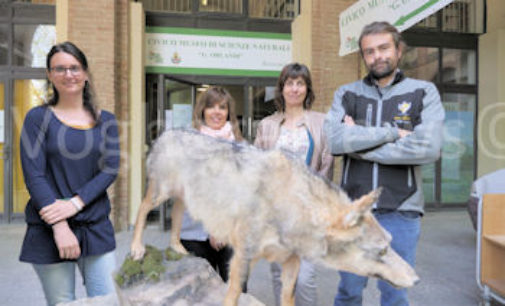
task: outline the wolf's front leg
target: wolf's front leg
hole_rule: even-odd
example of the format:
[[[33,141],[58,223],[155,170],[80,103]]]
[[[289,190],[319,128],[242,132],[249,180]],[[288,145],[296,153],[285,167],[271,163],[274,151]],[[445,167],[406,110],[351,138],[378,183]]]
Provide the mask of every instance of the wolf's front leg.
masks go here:
[[[145,251],[145,247],[142,243],[142,235],[144,230],[146,218],[150,210],[154,207],[154,203],[152,203],[152,199],[153,187],[149,183],[146,194],[139,208],[136,221],[135,226],[133,237],[130,249],[130,253],[133,259],[137,260],[141,259],[144,255]]]
[[[281,277],[282,281],[281,306],[295,306],[295,289],[296,281],[298,276],[300,265],[300,258],[296,255],[291,255],[282,265],[282,273]]]
[[[184,206],[182,201],[176,198],[173,205],[171,213],[171,221],[172,219],[170,244],[172,249],[179,253],[184,254],[188,253],[180,241],[180,235],[182,224],[183,217],[184,213]]]

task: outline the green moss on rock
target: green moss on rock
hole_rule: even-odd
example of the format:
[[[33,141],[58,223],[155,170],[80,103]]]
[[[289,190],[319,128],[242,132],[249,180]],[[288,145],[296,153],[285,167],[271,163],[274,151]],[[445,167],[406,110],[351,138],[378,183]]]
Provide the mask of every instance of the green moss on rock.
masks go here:
[[[146,280],[155,282],[159,281],[162,273],[166,271],[163,265],[163,252],[148,244],[146,247],[146,252],[143,259],[139,260],[134,260],[128,255],[124,261],[119,271],[115,276],[115,280],[120,287],[128,286],[136,282]]]

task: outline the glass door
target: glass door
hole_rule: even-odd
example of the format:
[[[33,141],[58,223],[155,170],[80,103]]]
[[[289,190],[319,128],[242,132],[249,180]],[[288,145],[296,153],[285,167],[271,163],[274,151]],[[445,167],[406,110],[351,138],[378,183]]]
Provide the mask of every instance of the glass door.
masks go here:
[[[439,90],[446,115],[444,126],[444,140],[441,159],[435,163],[422,166],[423,180],[423,188],[426,202],[431,206],[438,207],[459,206],[465,203],[468,199],[472,182],[475,178],[476,162],[476,137],[475,139],[477,99],[477,50],[469,48],[465,49],[415,46],[407,48],[404,54],[401,68],[407,76],[434,82]]]
[[[253,107],[252,116],[252,134],[251,141],[254,142],[256,135],[257,126],[262,119],[274,113],[276,109],[274,102],[275,96],[275,86],[251,86],[252,94],[252,103]]]
[[[475,157],[474,136],[476,97],[474,94],[453,93],[443,93],[442,99],[446,113],[446,118],[444,130],[444,142],[442,150],[441,192],[441,196],[442,203],[446,204],[463,203],[467,201],[470,193],[471,186],[475,177]]]
[[[195,85],[187,82],[183,82],[175,79],[169,78],[164,75],[147,75],[146,81],[146,143],[149,148],[156,139],[164,130],[172,128],[182,128],[191,127],[192,113],[195,97]],[[157,208],[151,211],[148,216],[148,220],[159,220],[161,229],[165,230],[169,227],[171,203],[168,201]]]
[[[5,201],[4,186],[5,179],[4,178],[4,162],[5,156],[4,152],[5,130],[4,120],[6,95],[5,87],[5,81],[0,80],[0,181],[1,179],[0,186],[0,215],[5,216],[8,209],[6,206],[7,201]]]
[[[29,197],[24,181],[19,153],[20,145],[20,136],[23,122],[27,112],[33,107],[43,103],[46,95],[46,81],[42,79],[35,79],[0,80],[0,187],[0,213],[3,217],[3,221],[9,222],[13,219],[22,219],[23,212]]]
[[[0,132],[0,175],[1,179],[0,188],[0,213],[2,217],[1,221],[10,222],[14,219],[23,219],[23,212],[29,196],[24,183],[19,154],[19,146],[20,134],[24,118],[28,110],[34,106],[42,104],[46,93],[45,70],[45,63],[46,55],[56,41],[55,14],[55,5],[44,5],[26,3],[20,6],[14,1],[0,0]]]
[[[192,125],[192,117],[193,107],[195,103],[195,85],[193,84],[182,82],[174,79],[166,78],[164,81],[164,98],[161,105],[162,116],[164,119],[164,129],[177,128],[190,128]]]
[[[10,138],[12,142],[10,146],[11,155],[10,153],[12,172],[12,212],[14,217],[22,214],[29,198],[29,194],[25,186],[21,165],[20,154],[20,138],[23,122],[26,115],[29,110],[34,107],[43,104],[46,96],[46,81],[43,79],[19,79],[14,81],[13,97],[10,115],[10,120],[12,127],[10,134]]]
[[[195,85],[193,84],[165,77],[164,75],[148,75],[146,82],[146,138],[146,143],[149,147],[155,139],[167,128],[191,127],[191,121],[192,111],[195,99]]]

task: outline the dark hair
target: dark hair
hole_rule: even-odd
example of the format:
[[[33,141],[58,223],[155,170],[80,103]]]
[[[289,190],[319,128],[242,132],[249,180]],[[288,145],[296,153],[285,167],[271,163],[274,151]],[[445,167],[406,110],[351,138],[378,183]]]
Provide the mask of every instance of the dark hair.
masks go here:
[[[284,98],[282,94],[284,86],[287,80],[291,78],[295,79],[299,77],[302,77],[306,84],[307,90],[307,94],[303,104],[303,109],[310,109],[315,98],[314,92],[312,88],[312,84],[310,72],[308,68],[304,64],[296,63],[292,63],[284,66],[278,79],[277,85],[275,93],[275,104],[277,111],[281,112],[285,112],[285,102]]]
[[[243,138],[240,131],[236,115],[235,106],[235,101],[228,91],[221,87],[210,87],[201,95],[196,103],[193,113],[193,127],[196,129],[200,129],[201,126],[204,125],[204,109],[215,106],[214,105],[223,101],[226,101],[228,108],[228,116],[227,120],[230,121],[235,140],[242,140]]]
[[[363,54],[361,43],[363,38],[368,35],[377,34],[389,33],[392,35],[394,43],[397,49],[404,45],[404,42],[400,33],[397,28],[387,22],[383,21],[381,22],[373,22],[365,26],[362,31],[359,38],[358,42],[361,54]]]
[[[85,83],[83,90],[83,105],[85,109],[89,111],[95,121],[98,122],[99,120],[99,111],[95,103],[95,95],[92,84],[91,79],[91,75],[88,70],[88,63],[85,55],[77,46],[70,42],[68,41],[62,43],[54,45],[51,49],[47,55],[46,62],[46,68],[49,73],[51,68],[50,65],[51,59],[56,53],[63,52],[71,55],[81,64],[82,68],[88,75],[88,79]],[[59,99],[59,95],[57,90],[53,84],[51,84],[53,92],[53,94],[46,103],[52,106],[57,105]]]

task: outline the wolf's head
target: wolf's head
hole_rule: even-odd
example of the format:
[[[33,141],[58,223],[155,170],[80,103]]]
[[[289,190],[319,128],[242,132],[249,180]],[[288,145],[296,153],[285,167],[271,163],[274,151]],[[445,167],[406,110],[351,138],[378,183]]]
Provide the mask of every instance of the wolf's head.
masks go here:
[[[328,254],[323,258],[323,262],[334,268],[364,276],[374,276],[387,281],[397,287],[409,287],[415,284],[419,279],[412,267],[406,262],[390,247],[391,235],[380,225],[371,212],[371,206],[377,199],[380,193],[380,188],[356,200],[350,205],[345,206],[337,216],[332,218],[327,229]]]

